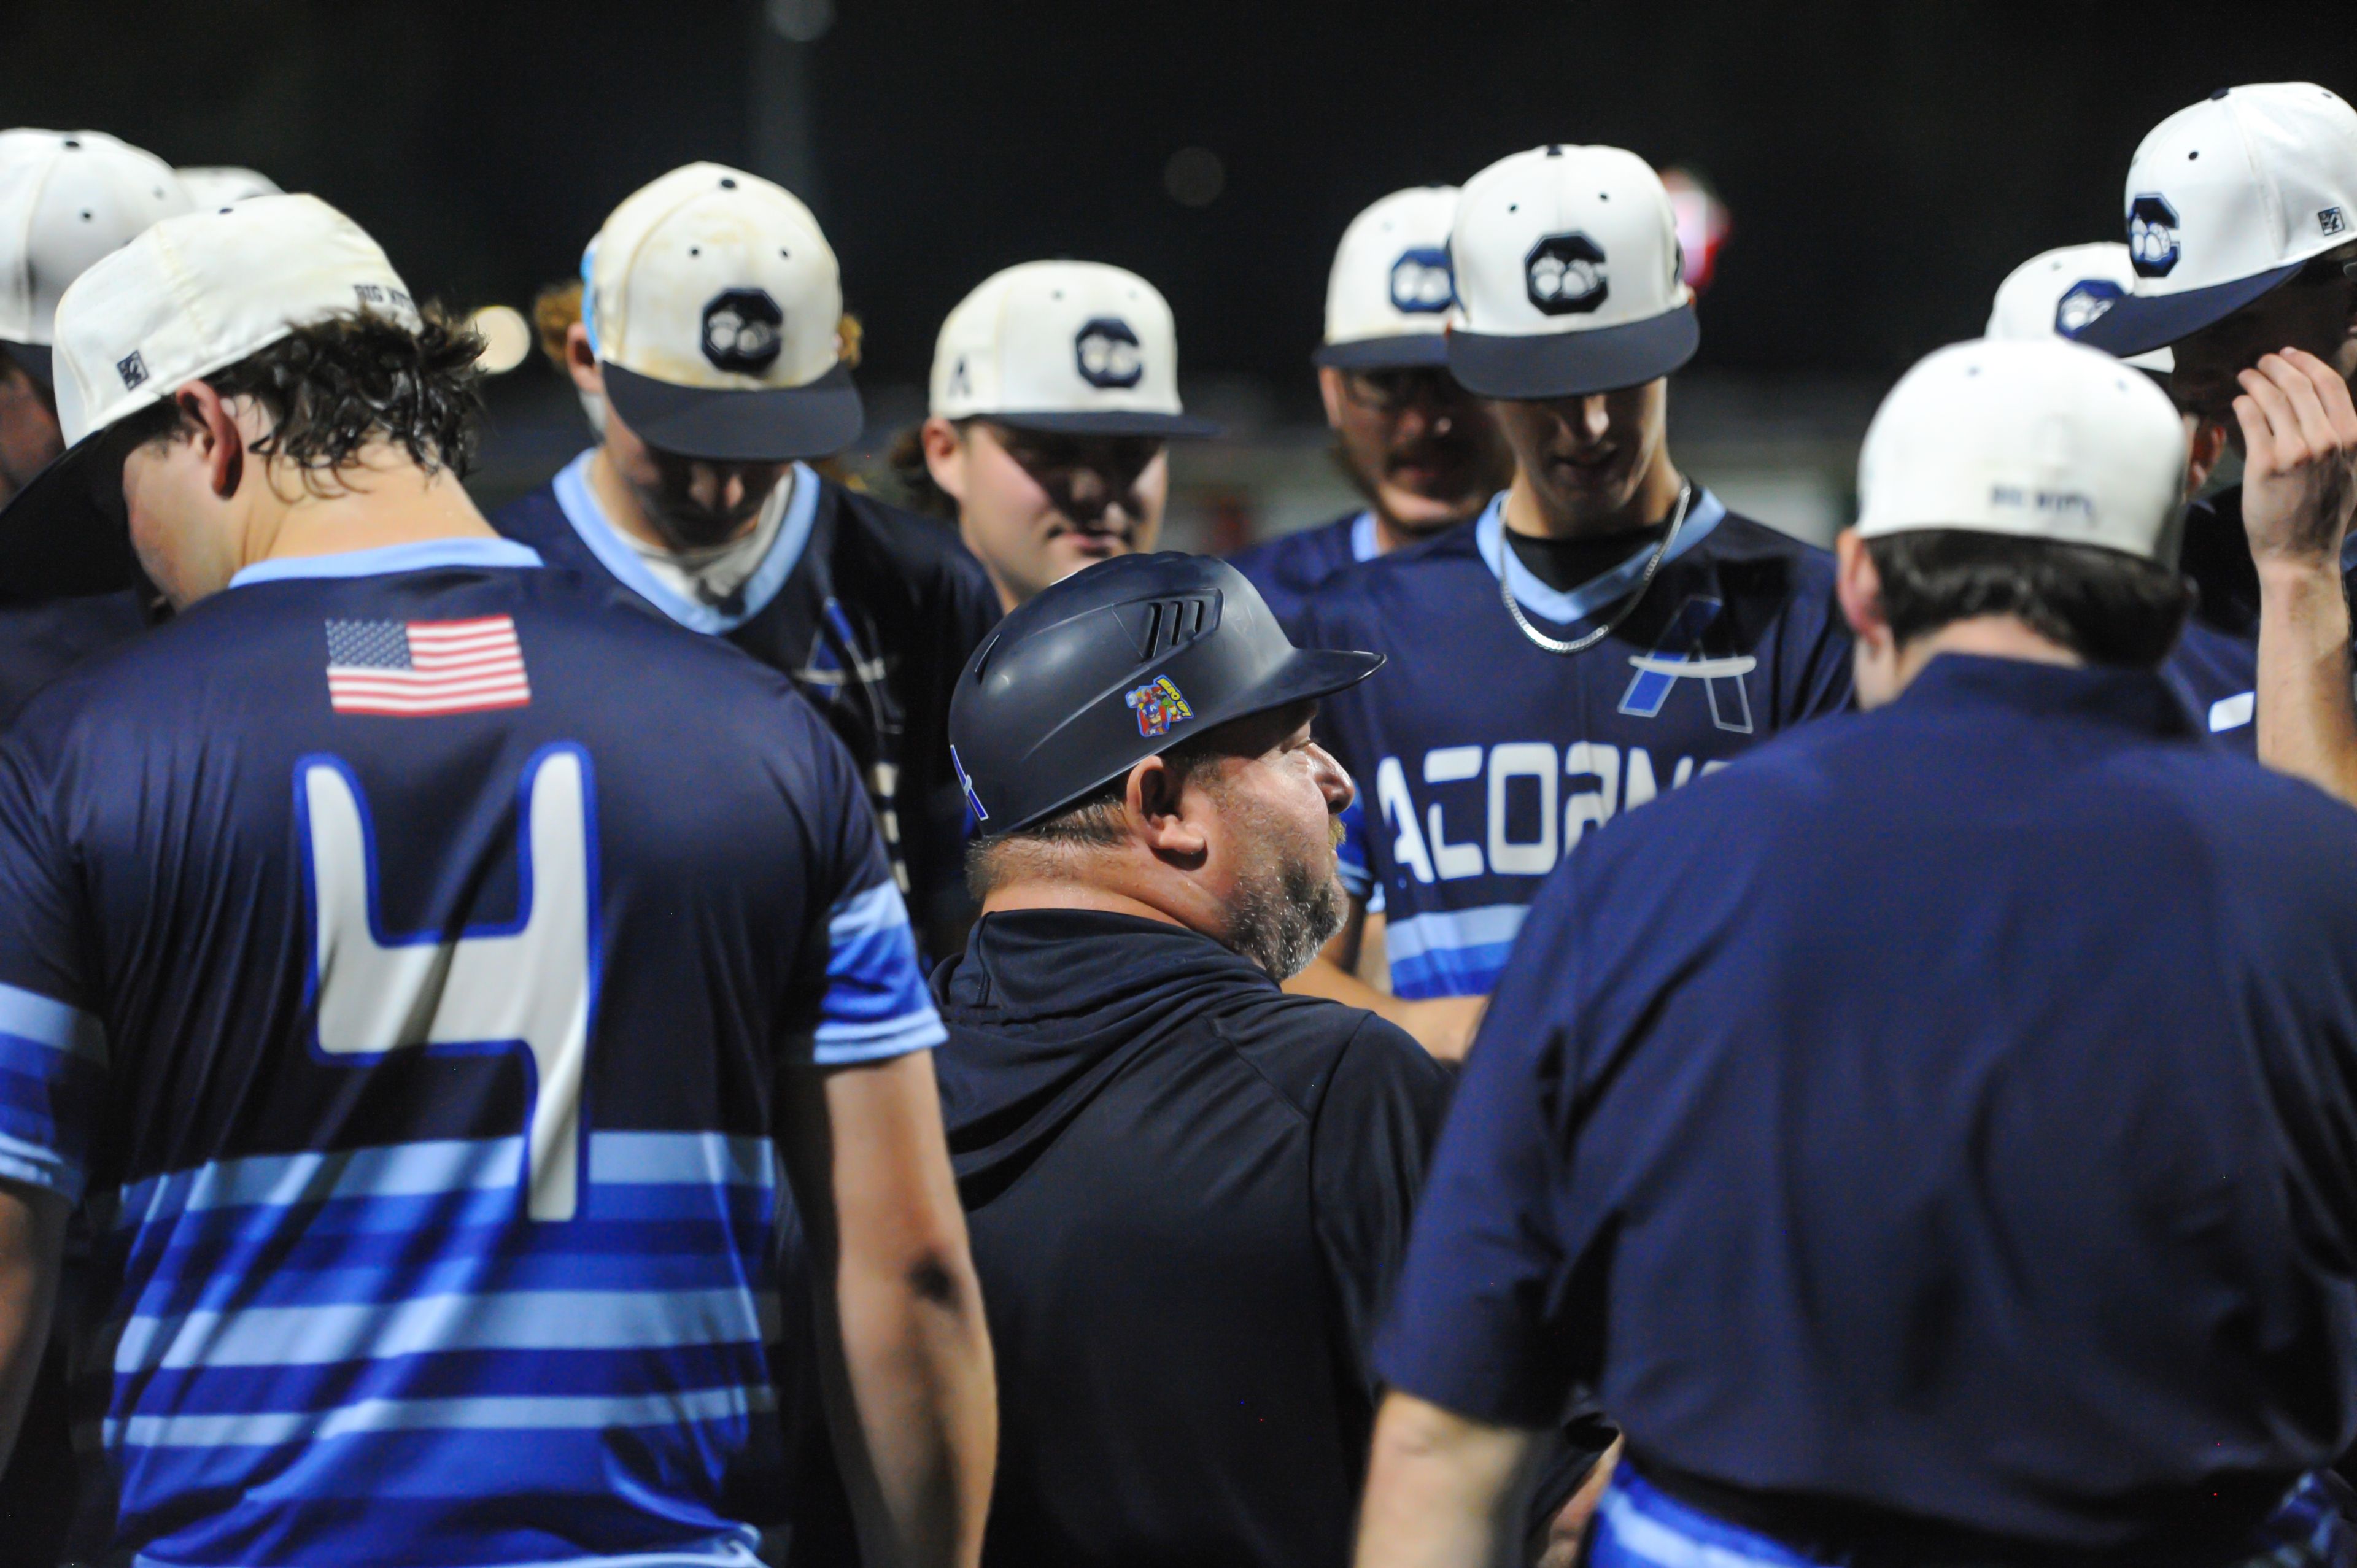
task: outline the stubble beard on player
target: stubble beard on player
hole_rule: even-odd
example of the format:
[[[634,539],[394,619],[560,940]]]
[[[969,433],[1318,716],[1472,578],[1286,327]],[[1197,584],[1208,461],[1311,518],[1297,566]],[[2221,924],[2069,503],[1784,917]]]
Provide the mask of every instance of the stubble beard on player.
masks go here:
[[[1347,918],[1348,896],[1340,881],[1332,844],[1340,838],[1340,822],[1329,820],[1327,843],[1306,853],[1277,847],[1277,833],[1263,837],[1275,853],[1255,859],[1239,877],[1228,904],[1228,945],[1281,983],[1302,972],[1342,927]]]

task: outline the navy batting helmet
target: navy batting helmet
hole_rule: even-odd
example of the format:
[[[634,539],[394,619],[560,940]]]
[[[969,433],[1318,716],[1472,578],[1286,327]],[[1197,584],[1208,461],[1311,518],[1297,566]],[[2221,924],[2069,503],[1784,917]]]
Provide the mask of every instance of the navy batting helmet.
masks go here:
[[[1235,569],[1216,559],[1168,553],[1115,557],[1064,579],[1010,613],[968,660],[952,701],[949,724],[952,755],[971,807],[984,833],[1010,832],[1047,818],[1157,754],[1225,722],[1346,688],[1372,674],[1384,660],[1377,653],[1296,649],[1254,587]]]

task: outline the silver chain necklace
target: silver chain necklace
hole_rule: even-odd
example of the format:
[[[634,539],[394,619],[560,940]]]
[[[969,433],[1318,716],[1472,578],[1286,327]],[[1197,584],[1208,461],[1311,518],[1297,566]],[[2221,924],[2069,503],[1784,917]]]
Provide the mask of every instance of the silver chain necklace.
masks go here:
[[[1513,559],[1512,541],[1507,535],[1501,506],[1500,546],[1502,553],[1499,575],[1503,602],[1515,625],[1533,644],[1552,654],[1564,655],[1580,652],[1610,636],[1640,604],[1677,539],[1689,509],[1693,489],[1691,481],[1683,481],[1679,499],[1667,531],[1633,589],[1626,597],[1622,608],[1607,622],[1581,637],[1569,640],[1555,639],[1539,630],[1528,618],[1512,593],[1508,564]]]

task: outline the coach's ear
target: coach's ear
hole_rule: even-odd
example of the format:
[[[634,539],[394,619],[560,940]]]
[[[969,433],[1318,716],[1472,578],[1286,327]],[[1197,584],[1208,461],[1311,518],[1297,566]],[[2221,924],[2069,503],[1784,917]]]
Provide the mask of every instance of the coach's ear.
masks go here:
[[[201,380],[186,382],[173,395],[199,456],[206,463],[210,489],[224,500],[235,495],[242,483],[245,437],[237,419],[214,388]]]

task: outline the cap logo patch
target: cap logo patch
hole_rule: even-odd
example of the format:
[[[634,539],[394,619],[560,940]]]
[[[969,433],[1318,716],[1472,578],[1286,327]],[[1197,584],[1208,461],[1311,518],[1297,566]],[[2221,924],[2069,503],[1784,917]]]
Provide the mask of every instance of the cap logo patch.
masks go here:
[[[2056,331],[2066,338],[2076,338],[2082,331],[2109,311],[2124,292],[2117,284],[2108,279],[2083,279],[2066,292],[2058,302],[2054,324]]]
[[[1392,265],[1389,281],[1390,300],[1396,310],[1405,314],[1445,314],[1454,298],[1453,271],[1448,252],[1437,248],[1413,248],[1403,252]]]
[[[721,371],[754,375],[763,373],[778,358],[782,349],[783,311],[766,291],[757,288],[737,288],[722,291],[705,306],[702,319],[702,351],[709,362]]]
[[[2179,217],[2170,204],[2159,194],[2148,193],[2134,197],[2129,208],[2127,242],[2133,268],[2139,276],[2156,277],[2168,275],[2179,260]]]
[[[1609,297],[1605,252],[1585,233],[1576,232],[1543,236],[1525,257],[1526,294],[1533,306],[1547,316],[1592,313]]]
[[[1136,387],[1145,373],[1139,338],[1125,320],[1110,317],[1091,318],[1081,328],[1073,341],[1077,371],[1088,384],[1106,391]]]
[[[2347,226],[2343,210],[2339,205],[2319,210],[2317,215],[2320,231],[2323,234],[2331,235],[2341,233]]]
[[[1139,734],[1143,738],[1165,735],[1174,725],[1193,718],[1192,710],[1174,682],[1165,674],[1125,693],[1125,702],[1135,714]]]
[[[135,350],[115,362],[115,367],[125,389],[131,391],[149,380],[150,373],[140,351]]]

